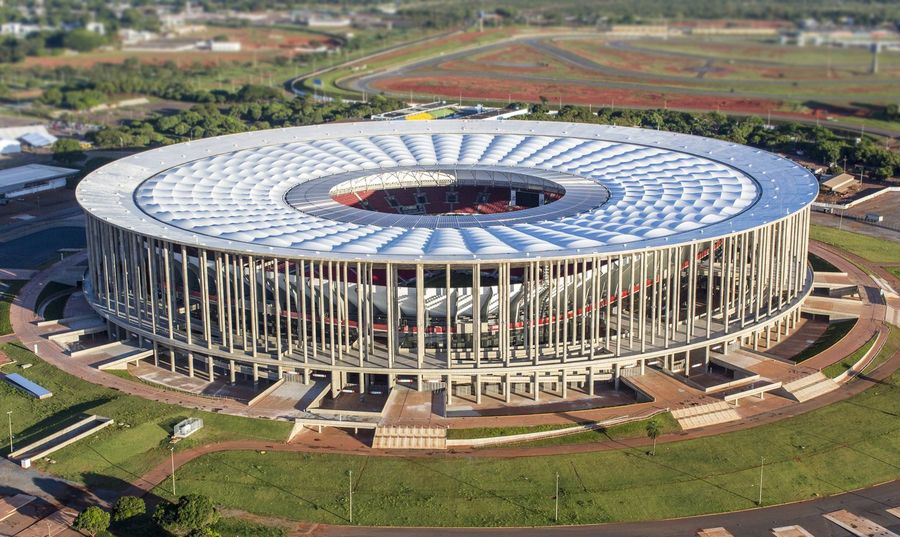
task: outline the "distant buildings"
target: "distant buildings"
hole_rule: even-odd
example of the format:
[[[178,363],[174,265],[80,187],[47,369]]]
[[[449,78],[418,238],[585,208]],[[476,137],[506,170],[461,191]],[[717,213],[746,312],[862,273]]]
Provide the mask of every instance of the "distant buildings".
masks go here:
[[[44,125],[30,125],[26,126],[0,128],[0,153],[16,153],[21,152],[23,143],[28,146],[33,147],[45,147],[53,144],[58,139],[50,134]]]
[[[80,170],[39,164],[30,164],[7,169],[0,171],[0,204],[5,204],[7,200],[46,191],[65,187],[67,179],[77,174]]]
[[[857,179],[851,175],[846,173],[842,173],[836,175],[823,177],[820,183],[820,190],[826,193],[833,193],[841,195],[849,193],[859,183]]]

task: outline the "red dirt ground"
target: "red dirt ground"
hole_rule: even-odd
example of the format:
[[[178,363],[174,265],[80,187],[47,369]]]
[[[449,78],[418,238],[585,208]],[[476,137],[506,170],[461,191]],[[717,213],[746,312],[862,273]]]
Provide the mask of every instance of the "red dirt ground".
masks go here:
[[[783,102],[773,99],[759,99],[656,92],[594,87],[573,83],[542,83],[517,80],[509,82],[492,78],[464,77],[441,77],[439,81],[429,77],[406,77],[377,82],[378,89],[400,93],[412,92],[420,94],[502,101],[508,99],[535,102],[543,95],[553,104],[561,97],[564,104],[579,104],[601,106],[616,105],[646,107],[668,107],[682,109],[720,110],[724,112],[736,112],[756,114],[764,114],[781,106]],[[813,115],[797,113],[798,117]]]

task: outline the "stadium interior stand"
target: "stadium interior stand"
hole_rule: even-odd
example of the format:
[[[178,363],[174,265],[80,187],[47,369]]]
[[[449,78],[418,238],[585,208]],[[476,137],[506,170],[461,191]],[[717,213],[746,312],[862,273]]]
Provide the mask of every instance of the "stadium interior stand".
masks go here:
[[[361,209],[387,213],[440,215],[447,214],[493,214],[521,210],[529,207],[510,205],[511,195],[510,189],[505,187],[477,186],[460,185],[453,187],[426,187],[414,189],[396,189],[354,192],[334,195],[333,199],[342,204]],[[560,194],[553,192],[544,192],[544,204],[560,199]]]

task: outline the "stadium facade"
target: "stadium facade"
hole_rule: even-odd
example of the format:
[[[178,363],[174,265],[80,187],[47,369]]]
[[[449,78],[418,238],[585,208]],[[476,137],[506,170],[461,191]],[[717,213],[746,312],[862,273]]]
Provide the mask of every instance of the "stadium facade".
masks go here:
[[[335,391],[352,384],[362,391],[403,383],[423,389],[446,386],[450,397],[457,393],[540,396],[541,389],[593,391],[596,384],[643,373],[648,364],[689,375],[733,344],[779,338],[795,325],[812,280],[807,261],[809,207],[818,190],[815,178],[798,164],[763,151],[719,140],[625,127],[517,121],[450,121],[351,123],[253,132],[183,143],[129,156],[95,171],[79,184],[78,197],[87,214],[89,270],[84,293],[94,308],[123,337],[135,337],[154,349],[155,364],[192,376],[237,382],[282,378],[330,378]]]

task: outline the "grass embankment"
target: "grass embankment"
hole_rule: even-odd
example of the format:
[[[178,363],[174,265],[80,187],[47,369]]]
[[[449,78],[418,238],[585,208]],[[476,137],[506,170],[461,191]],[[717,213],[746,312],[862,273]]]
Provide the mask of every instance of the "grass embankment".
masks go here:
[[[496,437],[540,432],[560,430],[577,425],[577,423],[552,424],[528,426],[493,427],[479,428],[451,429],[447,429],[447,439],[454,439],[494,438]]]
[[[889,334],[888,339],[885,345],[872,360],[869,365],[865,367],[861,373],[861,375],[865,375],[869,373],[880,366],[890,358],[896,349],[900,349],[900,327],[893,325],[889,325]]]
[[[858,349],[840,361],[825,367],[822,371],[823,374],[829,378],[835,378],[847,371],[869,351],[874,344],[878,336],[876,335]]]
[[[571,445],[592,443],[610,440],[620,440],[645,437],[647,424],[652,420],[656,421],[662,435],[682,430],[677,421],[669,412],[665,412],[651,418],[625,423],[591,431],[586,431],[564,436],[520,443],[516,446],[525,447],[538,447]]]
[[[187,409],[132,396],[78,379],[48,364],[16,344],[3,344],[0,349],[19,363],[32,363],[32,367],[24,370],[17,366],[6,366],[4,372],[18,372],[53,392],[53,397],[44,401],[34,400],[5,383],[0,383],[0,408],[13,411],[12,424],[17,446],[23,446],[61,428],[88,413],[114,418],[117,424],[52,455],[56,465],[38,461],[37,466],[54,474],[89,486],[116,491],[121,490],[131,481],[141,476],[169,456],[169,436],[175,423],[188,417],[201,417],[205,427],[193,436],[174,445],[178,451],[199,445],[232,439],[257,439],[271,441],[285,441],[292,425],[286,422],[250,419]],[[3,454],[8,453],[8,446],[4,445]]]
[[[808,359],[828,349],[842,339],[846,334],[850,332],[857,322],[855,319],[837,321],[830,323],[826,330],[814,343],[792,358],[794,362],[799,363]]]
[[[829,262],[824,259],[812,253],[808,254],[808,259],[812,267],[815,272],[841,272],[838,268]]]
[[[897,478],[900,474],[900,373],[896,373],[884,383],[850,399],[780,422],[732,433],[658,445],[656,456],[648,456],[644,448],[565,455],[503,459],[487,458],[398,458],[292,453],[229,452],[206,455],[179,469],[180,491],[206,493],[221,504],[263,514],[308,521],[347,524],[349,469],[353,477],[354,523],[369,525],[539,525],[553,523],[555,474],[560,474],[560,524],[656,519],[749,508],[756,506],[760,458],[765,456],[767,480],[762,502],[767,505],[838,493]]]
[[[666,412],[647,419],[601,428],[568,434],[563,436],[516,443],[515,445],[532,447],[543,446],[553,446],[599,442],[610,440],[618,440],[645,436],[647,423],[652,419],[656,421],[663,434],[680,430],[680,426],[670,413]],[[455,439],[497,438],[496,437],[558,430],[573,427],[579,423],[573,423],[487,428],[451,429],[447,430],[447,439]]]
[[[5,335],[13,332],[12,326],[10,320],[10,307],[15,297],[26,282],[24,281],[10,281],[8,282],[0,282],[0,335]]]
[[[900,243],[818,225],[810,225],[810,238],[848,251],[870,261],[877,263],[891,263],[900,262]]]
[[[49,281],[44,287],[39,294],[36,300],[37,308],[40,309],[42,305],[44,306],[43,315],[43,320],[56,320],[63,317],[65,306],[71,294],[77,287],[59,282],[53,281]],[[51,300],[47,302],[52,296],[62,293],[66,293]]]

